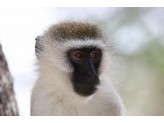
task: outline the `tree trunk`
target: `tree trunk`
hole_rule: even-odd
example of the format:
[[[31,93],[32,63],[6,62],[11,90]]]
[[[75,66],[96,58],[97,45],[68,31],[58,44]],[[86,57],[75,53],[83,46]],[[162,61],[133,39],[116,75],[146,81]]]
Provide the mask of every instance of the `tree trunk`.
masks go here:
[[[10,74],[4,54],[2,51],[2,46],[0,43],[0,116],[17,116],[19,115],[18,110],[17,103],[15,98],[15,94],[13,88],[13,80]]]

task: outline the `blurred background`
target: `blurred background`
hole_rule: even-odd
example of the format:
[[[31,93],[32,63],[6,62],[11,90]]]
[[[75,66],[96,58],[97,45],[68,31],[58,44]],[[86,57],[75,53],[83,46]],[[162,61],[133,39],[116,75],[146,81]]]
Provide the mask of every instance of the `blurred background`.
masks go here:
[[[34,53],[35,41],[35,37],[39,35],[52,24],[62,20],[73,19],[93,20],[103,27],[107,36],[115,42],[115,47],[122,58],[121,62],[123,75],[121,79],[119,91],[126,107],[127,111],[127,115],[164,115],[164,8],[116,8],[112,7],[110,8],[0,8],[0,43],[2,44],[3,50],[7,60],[10,71],[14,81],[14,88],[19,110],[19,114],[27,116],[30,115],[30,91],[35,79],[35,71],[34,62],[36,58]]]

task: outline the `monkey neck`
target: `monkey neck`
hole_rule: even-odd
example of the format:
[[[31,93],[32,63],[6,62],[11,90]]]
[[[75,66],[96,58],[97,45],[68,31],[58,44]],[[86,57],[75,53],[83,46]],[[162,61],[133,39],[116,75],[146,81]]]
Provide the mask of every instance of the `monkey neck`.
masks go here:
[[[39,113],[42,112],[42,113],[38,115],[71,115],[83,115],[95,115],[119,115],[124,114],[124,112],[120,112],[121,108],[125,108],[124,107],[121,102],[120,98],[118,94],[112,85],[110,79],[107,78],[102,75],[103,76],[100,76],[101,83],[96,93],[92,95],[87,97],[81,96],[75,93],[73,89],[72,84],[69,80],[69,76],[67,72],[67,74],[63,71],[56,68],[52,68],[50,69],[39,68],[39,77],[34,85],[32,94],[31,99],[31,108],[32,114],[35,114],[35,111],[39,111]],[[58,110],[56,114],[54,114],[54,110]],[[70,111],[72,112],[66,112],[68,111],[66,110]]]

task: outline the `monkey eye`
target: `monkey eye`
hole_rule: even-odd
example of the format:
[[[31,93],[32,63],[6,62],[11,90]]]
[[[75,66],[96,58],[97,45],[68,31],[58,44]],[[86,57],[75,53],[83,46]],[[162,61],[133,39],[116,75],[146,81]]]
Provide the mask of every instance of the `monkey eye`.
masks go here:
[[[95,53],[91,53],[91,58],[95,58],[93,59],[97,58],[98,54],[94,52]]]
[[[76,53],[75,52],[75,57],[78,58],[82,58],[83,57],[83,53],[79,51]]]
[[[97,50],[93,50],[90,54],[90,58],[93,60],[96,60],[98,57],[99,59],[99,57],[101,53],[99,49],[95,49]]]
[[[69,55],[71,59],[73,62],[78,63],[83,59],[84,55],[84,54],[81,50],[77,49],[73,50],[71,50],[69,51]]]

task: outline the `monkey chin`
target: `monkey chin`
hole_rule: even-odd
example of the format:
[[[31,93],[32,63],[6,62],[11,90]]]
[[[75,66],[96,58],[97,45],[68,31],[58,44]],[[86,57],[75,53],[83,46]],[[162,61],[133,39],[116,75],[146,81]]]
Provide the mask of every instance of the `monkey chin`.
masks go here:
[[[83,86],[75,88],[79,90],[77,91],[74,90],[78,96],[82,97],[83,99],[84,100],[80,103],[84,102],[82,103],[87,104],[91,99],[92,101],[92,97],[93,98],[95,94],[98,89],[98,86],[90,86],[82,87]]]
[[[78,94],[85,97],[89,97],[95,93],[96,93],[97,89],[98,89],[97,85],[91,86],[83,86],[75,85],[74,87],[74,91]]]

